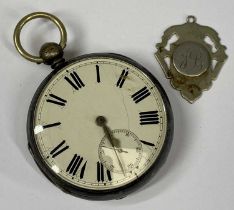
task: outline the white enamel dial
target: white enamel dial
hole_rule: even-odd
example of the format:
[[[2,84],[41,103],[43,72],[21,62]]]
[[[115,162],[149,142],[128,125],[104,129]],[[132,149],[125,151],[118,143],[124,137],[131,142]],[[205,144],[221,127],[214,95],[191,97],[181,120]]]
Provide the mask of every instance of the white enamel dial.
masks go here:
[[[158,89],[149,77],[137,67],[121,59],[102,56],[104,57],[97,57],[85,58],[67,66],[58,72],[44,87],[37,101],[34,113],[34,118],[33,125],[35,142],[43,161],[53,172],[57,176],[75,186],[87,189],[96,190],[112,189],[126,185],[137,179],[145,173],[152,165],[156,160],[160,153],[165,140],[167,128],[167,115],[162,97]],[[105,118],[106,122],[101,126],[97,124],[96,119],[101,116]]]

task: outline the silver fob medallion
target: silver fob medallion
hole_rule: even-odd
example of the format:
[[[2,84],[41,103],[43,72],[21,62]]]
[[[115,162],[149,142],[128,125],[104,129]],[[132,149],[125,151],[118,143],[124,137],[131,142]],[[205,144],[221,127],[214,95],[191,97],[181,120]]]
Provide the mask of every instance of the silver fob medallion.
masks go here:
[[[226,52],[225,54],[226,47],[220,43],[220,39],[217,32],[213,29],[207,26],[203,26],[196,23],[196,18],[193,16],[188,16],[186,24],[172,26],[167,29],[162,37],[162,42],[156,45],[157,51],[155,55],[166,76],[170,80],[172,87],[180,91],[183,98],[185,98],[188,102],[192,103],[200,97],[203,90],[207,90],[212,86],[212,81],[216,79],[227,57]],[[169,44],[169,50],[167,47]]]

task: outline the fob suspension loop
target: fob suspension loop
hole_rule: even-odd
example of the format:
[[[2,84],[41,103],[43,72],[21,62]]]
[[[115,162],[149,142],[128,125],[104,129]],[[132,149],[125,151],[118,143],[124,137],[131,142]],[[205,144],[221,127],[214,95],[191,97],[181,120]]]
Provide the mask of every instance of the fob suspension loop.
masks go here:
[[[51,14],[43,12],[37,12],[29,14],[21,19],[16,26],[13,37],[15,46],[18,52],[26,59],[32,62],[34,62],[38,64],[43,63],[50,65],[53,65],[54,62],[57,61],[63,57],[63,49],[65,48],[67,40],[67,33],[65,28],[62,22],[55,16]],[[43,18],[48,19],[54,23],[55,23],[58,28],[60,32],[60,42],[59,44],[51,42],[50,43],[46,43],[41,47],[40,51],[39,56],[35,56],[30,54],[26,51],[24,49],[21,44],[20,38],[20,34],[23,27],[26,23],[37,18]]]

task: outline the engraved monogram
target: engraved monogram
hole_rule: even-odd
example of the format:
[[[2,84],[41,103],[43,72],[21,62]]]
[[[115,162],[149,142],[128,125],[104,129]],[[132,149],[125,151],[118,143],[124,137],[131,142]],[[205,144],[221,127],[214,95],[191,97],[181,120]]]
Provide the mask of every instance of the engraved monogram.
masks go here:
[[[198,45],[198,44],[190,42],[186,42],[186,43],[180,45],[175,51],[173,55],[173,62],[178,71],[183,74],[190,76],[197,76],[201,74],[206,71],[209,65],[209,56],[207,52],[203,47]]]

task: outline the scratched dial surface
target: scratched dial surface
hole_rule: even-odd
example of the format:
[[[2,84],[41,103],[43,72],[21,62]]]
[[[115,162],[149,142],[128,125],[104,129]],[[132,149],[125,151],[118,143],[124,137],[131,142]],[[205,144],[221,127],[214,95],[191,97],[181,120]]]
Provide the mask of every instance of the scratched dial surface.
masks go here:
[[[107,57],[96,57],[92,58],[85,58],[79,61],[73,63],[60,70],[47,84],[43,89],[37,101],[34,113],[33,130],[36,146],[45,164],[49,167],[54,176],[58,176],[65,181],[75,186],[87,189],[99,190],[112,189],[126,185],[137,179],[147,171],[157,159],[164,143],[167,129],[167,115],[162,97],[158,89],[148,76],[135,66],[127,62],[120,59]],[[113,137],[119,142],[113,147],[106,135],[102,127],[98,126],[95,122],[98,116],[104,116],[107,120],[107,125]]]

